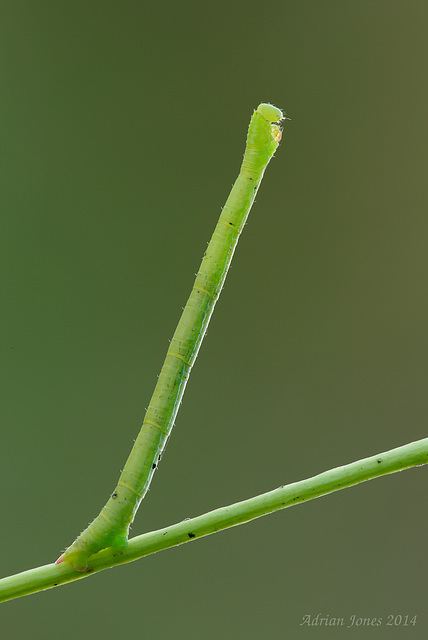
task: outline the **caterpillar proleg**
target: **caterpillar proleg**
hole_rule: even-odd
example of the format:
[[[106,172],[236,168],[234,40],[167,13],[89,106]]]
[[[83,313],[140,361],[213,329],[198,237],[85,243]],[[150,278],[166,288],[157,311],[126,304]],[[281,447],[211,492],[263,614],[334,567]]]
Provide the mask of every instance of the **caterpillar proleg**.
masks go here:
[[[239,175],[226,202],[197,274],[195,282],[172,339],[140,431],[116,486],[108,501],[97,517],[78,537],[57,561],[70,563],[76,570],[86,571],[90,556],[108,547],[119,553],[126,547],[129,529],[140,503],[147,491],[167,440],[171,432],[190,372],[196,358],[213,310],[222,288],[240,235],[260,184],[265,169],[278,146],[281,136],[280,121],[285,117],[279,109],[268,103],[261,103],[254,112],[249,125],[246,148]]]

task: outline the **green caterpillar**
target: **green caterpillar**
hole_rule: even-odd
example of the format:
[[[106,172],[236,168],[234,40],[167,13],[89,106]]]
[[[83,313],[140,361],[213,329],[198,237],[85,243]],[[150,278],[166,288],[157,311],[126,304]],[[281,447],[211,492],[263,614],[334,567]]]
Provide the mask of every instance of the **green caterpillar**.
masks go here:
[[[70,563],[76,570],[87,571],[89,557],[105,548],[111,548],[119,554],[126,548],[129,529],[140,503],[147,491],[167,440],[171,432],[190,372],[196,358],[216,302],[222,289],[235,248],[253,202],[265,170],[281,139],[280,121],[285,117],[279,109],[270,104],[262,103],[253,114],[249,127],[245,152],[240,172],[222,212],[197,274],[194,285],[171,342],[140,431],[114,491],[96,519],[84,530],[57,561]]]

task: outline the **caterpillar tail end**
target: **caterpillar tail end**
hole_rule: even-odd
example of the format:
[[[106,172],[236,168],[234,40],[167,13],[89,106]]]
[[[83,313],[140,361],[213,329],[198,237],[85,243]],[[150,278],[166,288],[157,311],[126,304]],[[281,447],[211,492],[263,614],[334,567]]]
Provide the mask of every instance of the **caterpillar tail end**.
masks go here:
[[[55,564],[59,565],[65,562],[75,570],[80,572],[91,571],[88,563],[91,558],[99,552],[108,549],[114,554],[120,554],[126,549],[128,542],[128,530],[126,529],[121,533],[111,534],[103,536],[98,540],[88,538],[87,534],[87,530],[80,535],[70,547],[56,560]]]
[[[81,572],[88,571],[88,561],[90,556],[82,550],[80,551],[72,551],[66,550],[54,563],[58,565],[65,563],[70,566],[75,570]]]

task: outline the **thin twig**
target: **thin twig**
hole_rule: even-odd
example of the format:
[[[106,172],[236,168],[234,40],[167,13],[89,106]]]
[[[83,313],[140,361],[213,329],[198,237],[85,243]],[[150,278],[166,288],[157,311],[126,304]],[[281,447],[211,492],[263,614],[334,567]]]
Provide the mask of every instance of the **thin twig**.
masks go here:
[[[186,543],[274,512],[381,476],[428,463],[428,438],[426,438],[325,472],[305,480],[296,482],[232,505],[217,509],[200,516],[151,532],[130,539],[126,550],[121,554],[114,554],[110,549],[106,549],[91,557],[86,572],[75,571],[70,565],[63,563],[59,565],[53,563],[20,573],[0,580],[0,602],[27,595],[87,577],[96,572],[121,564],[127,563],[168,548]]]

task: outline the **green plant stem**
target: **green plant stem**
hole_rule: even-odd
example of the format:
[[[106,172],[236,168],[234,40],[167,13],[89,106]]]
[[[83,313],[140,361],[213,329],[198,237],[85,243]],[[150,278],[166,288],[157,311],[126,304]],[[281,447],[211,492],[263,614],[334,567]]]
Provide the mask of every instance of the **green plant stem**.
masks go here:
[[[130,562],[159,551],[188,542],[249,521],[268,514],[381,476],[428,463],[428,438],[426,438],[325,472],[305,480],[296,482],[229,506],[224,507],[162,529],[137,536],[129,540],[127,548],[121,553],[114,553],[110,547],[89,558],[88,571],[84,573],[76,571],[68,564],[49,564],[8,577],[0,579],[0,602],[12,599],[47,589],[89,576],[96,572],[121,564]]]

